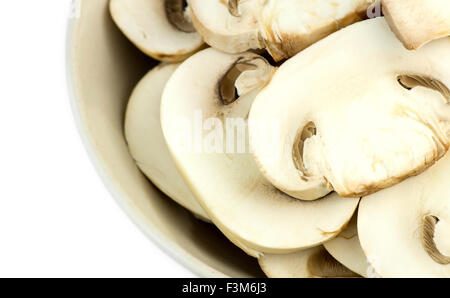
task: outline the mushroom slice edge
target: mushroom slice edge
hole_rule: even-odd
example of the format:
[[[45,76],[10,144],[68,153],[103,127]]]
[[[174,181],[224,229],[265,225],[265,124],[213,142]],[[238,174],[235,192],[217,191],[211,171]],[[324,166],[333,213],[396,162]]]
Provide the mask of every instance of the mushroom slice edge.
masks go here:
[[[335,238],[324,243],[323,245],[330,255],[334,257],[339,262],[352,271],[364,277],[374,278],[379,276],[370,264],[365,255],[361,247],[357,230],[357,215],[355,214],[346,228]]]
[[[180,64],[161,64],[153,69],[146,75],[141,80],[134,89],[127,106],[125,118],[125,137],[131,154],[140,170],[165,194],[203,220],[209,221],[207,213],[200,206],[180,175],[169,153],[162,131],[160,121],[160,105],[162,92],[167,81]]]
[[[430,41],[450,35],[450,2],[445,0],[429,0],[425,1],[419,0],[382,0],[384,14],[392,30],[407,49],[412,50],[419,48]]]
[[[356,278],[361,276],[353,272],[341,264],[328,253],[323,246],[319,246],[291,254],[285,255],[263,255],[258,261],[263,272],[270,278]]]

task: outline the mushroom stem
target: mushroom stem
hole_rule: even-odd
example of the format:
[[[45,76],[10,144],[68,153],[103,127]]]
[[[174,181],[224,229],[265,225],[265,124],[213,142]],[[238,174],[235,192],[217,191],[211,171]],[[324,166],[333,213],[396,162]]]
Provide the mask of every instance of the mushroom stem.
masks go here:
[[[434,240],[435,232],[435,227],[439,220],[436,216],[430,215],[424,217],[422,236],[422,244],[425,250],[430,257],[437,263],[442,265],[446,265],[450,264],[450,257],[442,254],[438,249]]]
[[[183,32],[190,33],[195,32],[195,29],[191,21],[187,19],[185,15],[185,11],[187,6],[187,0],[165,0],[165,9],[167,18],[172,25],[179,30]]]

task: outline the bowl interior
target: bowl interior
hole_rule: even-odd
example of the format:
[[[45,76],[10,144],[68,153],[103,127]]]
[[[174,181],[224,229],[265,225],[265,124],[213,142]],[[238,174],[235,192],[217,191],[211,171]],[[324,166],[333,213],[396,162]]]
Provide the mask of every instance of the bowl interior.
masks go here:
[[[69,27],[68,52],[69,79],[73,94],[72,99],[75,113],[83,138],[93,160],[104,181],[119,203],[144,232],[160,244],[181,262],[198,274],[206,276],[255,277],[263,276],[255,259],[249,257],[233,245],[212,225],[200,221],[161,193],[139,171],[128,151],[123,132],[124,113],[128,98],[134,86],[145,73],[158,63],[140,53],[121,33],[112,21],[108,9],[108,0],[82,1],[79,18],[73,19]]]

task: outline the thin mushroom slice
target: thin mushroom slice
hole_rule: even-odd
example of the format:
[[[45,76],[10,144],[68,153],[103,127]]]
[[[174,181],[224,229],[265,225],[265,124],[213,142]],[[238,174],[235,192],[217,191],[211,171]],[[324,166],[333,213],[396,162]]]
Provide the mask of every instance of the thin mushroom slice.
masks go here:
[[[135,88],[131,96],[127,107],[125,119],[125,135],[129,148],[131,154],[135,160],[137,165],[144,174],[163,192],[172,199],[204,220],[208,220],[208,216],[204,210],[199,205],[180,175],[169,153],[162,131],[160,121],[160,105],[162,92],[167,81],[176,69],[179,64],[162,64],[149,72],[138,84]]]
[[[357,206],[359,199],[343,199],[335,194],[314,202],[303,202],[292,198],[275,189],[260,173],[251,154],[246,150],[247,144],[246,118],[254,98],[258,92],[270,78],[274,69],[261,56],[251,53],[229,55],[211,48],[196,54],[184,62],[175,72],[167,84],[163,96],[161,108],[161,121],[164,134],[170,150],[181,173],[198,200],[213,222],[231,241],[251,255],[257,257],[262,253],[288,253],[319,244],[337,235],[345,224],[349,221]],[[235,92],[233,86],[239,86]]]
[[[335,238],[324,243],[323,245],[329,254],[335,258],[339,262],[352,271],[364,277],[378,277],[374,269],[370,264],[361,247],[357,230],[357,216],[355,215],[345,229]]]
[[[450,115],[447,104],[450,82],[450,39],[437,40],[417,51],[407,51],[389,29],[383,17],[352,25],[322,40],[284,63],[275,74],[269,84],[258,95],[253,104],[249,117],[250,144],[261,170],[272,184],[287,194],[302,200],[314,200],[334,189],[341,197],[360,197],[394,185],[411,176],[419,174],[432,165],[446,153],[450,144]],[[269,118],[278,123],[270,133],[260,127]],[[341,50],[330,52],[330,48]]]
[[[450,172],[450,154],[446,155],[432,167],[420,175],[409,179],[393,187],[366,197],[362,199],[358,215],[358,231],[362,247],[375,270],[383,277],[450,277],[450,187],[448,181],[448,176]]]
[[[341,264],[328,253],[323,246],[319,246],[291,254],[285,255],[265,255],[258,259],[261,268],[266,275],[271,278],[351,278],[360,277],[359,275],[353,272]]]
[[[450,35],[450,1],[446,0],[382,0],[384,14],[391,28],[407,49],[413,50],[419,48],[430,41]]]
[[[110,11],[113,19],[117,25],[121,30],[141,51],[157,60],[169,62],[177,62],[185,59],[203,47],[203,39],[195,30],[190,19],[189,10],[185,7],[187,4],[186,0],[110,0]]]
[[[207,44],[219,50],[229,53],[240,53],[252,49],[257,49],[264,48],[264,46],[259,38],[257,21],[256,16],[258,0],[190,0],[191,18],[196,29],[204,39]]]
[[[339,1],[331,0],[314,1],[306,0],[260,0],[261,5],[259,6],[258,19],[260,27],[260,34],[269,52],[276,62],[293,56],[314,43],[344,27],[367,18],[367,11],[375,2],[375,0],[343,0]]]

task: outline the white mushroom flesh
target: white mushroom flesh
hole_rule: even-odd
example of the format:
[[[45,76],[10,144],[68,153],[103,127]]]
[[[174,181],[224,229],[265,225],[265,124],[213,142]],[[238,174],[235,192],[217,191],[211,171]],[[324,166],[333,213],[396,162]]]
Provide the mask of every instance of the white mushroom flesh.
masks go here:
[[[341,30],[307,49],[283,64],[254,102],[249,118],[250,140],[257,162],[268,179],[281,190],[297,198],[305,200],[316,199],[333,188],[342,197],[360,197],[394,185],[410,176],[419,174],[432,165],[447,152],[449,145],[449,117],[447,104],[450,82],[450,39],[442,40],[418,51],[407,51],[389,30],[383,17],[358,23]],[[270,137],[260,133],[258,124],[265,119],[278,119],[278,130]],[[298,142],[299,136],[312,122],[314,127],[310,137]],[[301,143],[301,150],[295,149]],[[412,83],[416,86],[406,86]]]
[[[446,0],[382,0],[384,14],[392,30],[403,43],[405,47],[411,50],[419,48],[430,41],[450,35],[450,1]]]
[[[176,69],[179,64],[163,64],[151,70],[138,84],[135,88],[130,98],[127,108],[125,119],[125,137],[127,141],[130,152],[136,162],[137,165],[148,178],[163,192],[168,196],[192,212],[203,220],[208,219],[208,215],[199,205],[180,175],[169,153],[162,131],[160,121],[160,108],[161,96],[167,81]]]
[[[277,190],[260,173],[251,154],[247,151],[242,153],[225,151],[225,142],[212,138],[217,144],[211,148],[211,137],[213,132],[221,131],[226,135],[218,123],[223,123],[228,119],[245,120],[255,96],[259,90],[271,76],[273,69],[262,57],[252,53],[229,55],[213,49],[207,49],[186,60],[177,70],[166,85],[161,106],[161,119],[164,134],[170,150],[181,173],[198,200],[216,226],[234,243],[256,257],[263,253],[288,253],[319,244],[336,236],[351,218],[358,204],[359,199],[343,199],[335,194],[314,202],[303,202],[292,198]],[[201,126],[197,137],[202,138],[206,147],[194,148],[187,146],[190,142],[186,135],[192,135],[185,127],[194,126],[189,120],[178,126],[180,119],[192,119],[197,112],[202,112],[203,119],[213,119],[214,125]],[[253,90],[248,83],[240,82],[247,88],[247,93],[242,94],[234,101],[233,88],[221,88],[225,78],[242,80],[245,72],[255,74]],[[235,66],[242,67],[243,72],[241,76],[236,76]]]
[[[238,53],[246,51],[250,49],[258,49],[264,47],[259,38],[256,14],[257,0],[247,0],[239,1],[237,14],[233,16],[230,12],[230,8],[227,0],[190,0],[191,16],[196,29],[210,46],[228,53]]]

